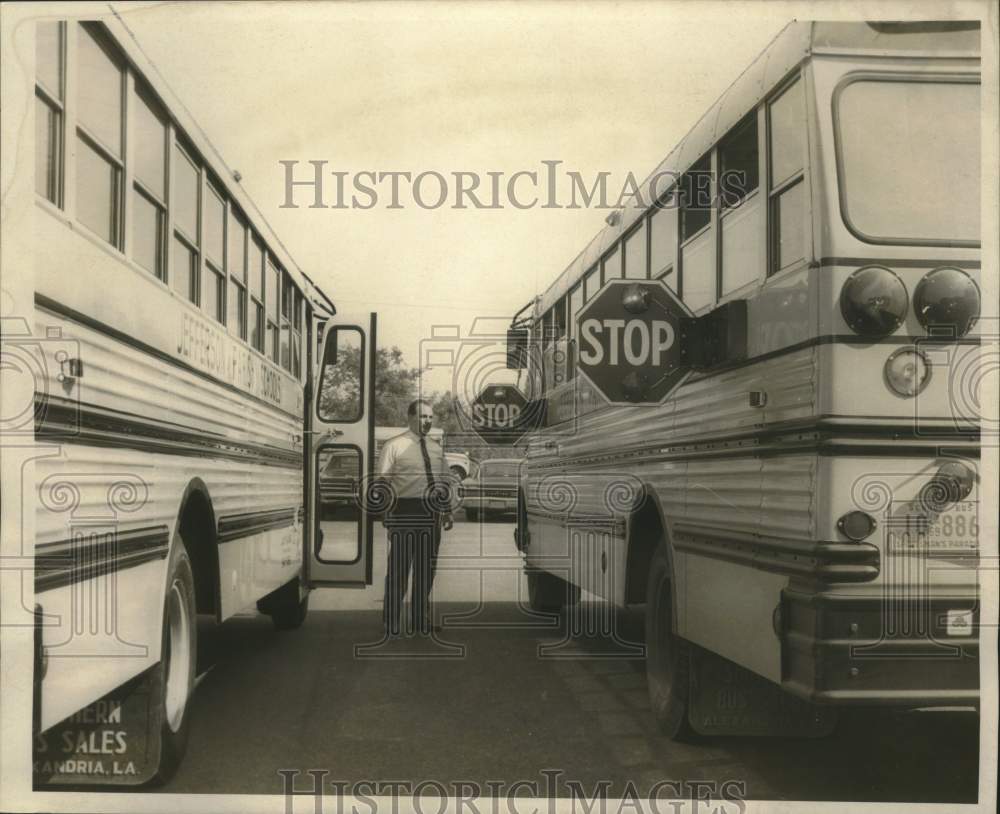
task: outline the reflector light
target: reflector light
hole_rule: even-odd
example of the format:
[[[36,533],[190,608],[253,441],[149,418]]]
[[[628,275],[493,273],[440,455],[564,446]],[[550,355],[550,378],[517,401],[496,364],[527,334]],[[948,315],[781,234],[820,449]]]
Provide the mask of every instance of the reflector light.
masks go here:
[[[865,512],[859,511],[851,511],[841,517],[838,521],[838,530],[851,541],[858,542],[870,536],[877,526],[876,520]]]
[[[925,387],[930,377],[930,365],[925,355],[915,348],[909,347],[898,349],[887,358],[884,368],[884,373],[887,384],[897,394],[903,397],[913,397],[919,394]]]
[[[859,269],[848,278],[841,291],[840,304],[842,314],[849,327],[857,334],[870,337],[882,337],[891,333],[902,324],[908,310],[908,297],[905,285],[894,272],[885,267],[872,266]]]
[[[980,314],[981,298],[979,288],[970,276],[957,268],[943,267],[930,272],[921,279],[914,292],[914,308],[920,324],[930,333],[951,335],[958,337],[965,335],[977,320]]]

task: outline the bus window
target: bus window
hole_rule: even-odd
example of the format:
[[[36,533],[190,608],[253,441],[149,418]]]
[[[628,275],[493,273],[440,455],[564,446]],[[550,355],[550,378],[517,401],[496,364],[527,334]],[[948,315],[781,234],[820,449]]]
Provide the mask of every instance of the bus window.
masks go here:
[[[204,246],[205,266],[202,279],[201,306],[214,320],[224,323],[226,314],[225,305],[226,280],[224,259],[225,237],[225,220],[226,204],[219,192],[209,183],[205,197],[204,216]]]
[[[578,283],[571,291],[569,298],[568,333],[569,342],[567,364],[567,380],[572,379],[575,374],[575,350],[577,343],[577,318],[584,302],[584,291],[582,283]]]
[[[556,304],[553,309],[553,335],[555,339],[565,339],[567,326],[566,315],[566,298],[562,297]]]
[[[61,205],[61,176],[60,172],[64,108],[64,28],[62,22],[37,22],[36,27],[36,72],[35,95],[36,131],[36,192],[54,204]]]
[[[710,156],[706,155],[694,165],[681,179],[681,230],[682,298],[691,310],[695,311],[714,302],[716,290],[715,251],[713,230],[709,228],[711,221],[712,182]]]
[[[623,276],[622,263],[620,244],[616,244],[614,248],[605,258],[603,262],[603,269],[602,284],[609,280],[621,278]]]
[[[247,230],[244,223],[231,207],[227,233],[228,252],[227,261],[229,276],[229,291],[227,295],[228,316],[227,321],[231,332],[243,340],[247,340]]]
[[[641,220],[638,225],[625,239],[625,254],[624,258],[625,264],[625,276],[630,279],[647,279],[647,251],[645,221]]]
[[[292,342],[291,331],[291,316],[294,309],[294,287],[290,277],[286,272],[282,272],[281,312],[280,317],[280,364],[287,371],[292,372],[291,347]]]
[[[759,184],[759,160],[757,115],[755,110],[723,140],[719,148],[720,176],[719,184],[720,226],[722,231],[721,262],[722,285],[721,292],[723,296],[761,278],[765,261],[765,237],[764,210],[760,196],[756,194]]]
[[[294,291],[294,305],[292,325],[292,341],[291,345],[292,353],[292,372],[295,377],[301,380],[302,376],[302,333],[304,302],[304,298],[300,291],[296,288]]]
[[[332,328],[334,335],[326,341],[326,355],[323,360],[318,411],[320,419],[327,422],[352,422],[362,418],[365,381],[364,356],[364,335],[357,327],[337,325]]]
[[[251,301],[251,306],[248,316],[251,346],[260,352],[264,353],[264,296],[263,292],[264,256],[263,250],[255,235],[249,239],[250,250],[249,255],[249,289]]]
[[[920,240],[977,242],[980,238],[980,85],[970,81],[898,81],[875,78],[849,82],[837,98],[836,125],[841,151],[841,184],[844,214],[850,228],[876,242],[908,242]]]
[[[79,73],[77,98],[76,185],[77,193],[76,218],[92,232],[116,248],[121,248],[121,229],[123,160],[122,137],[123,124],[122,93],[125,71],[88,29],[81,24],[79,31],[77,60]]]
[[[278,330],[280,315],[279,303],[280,289],[280,272],[269,253],[266,257],[265,290],[265,300],[264,304],[266,317],[265,346],[265,353],[273,362],[278,363],[280,358],[279,354],[280,350]]]
[[[584,300],[588,301],[593,298],[600,286],[600,279],[599,268],[596,266],[586,273],[584,281]]]
[[[783,269],[804,257],[804,194],[805,110],[802,82],[798,79],[768,105],[768,131],[770,164],[769,179],[769,223],[771,247],[770,274]]]
[[[651,277],[656,280],[664,276],[668,286],[676,293],[677,287],[676,275],[672,273],[675,263],[677,247],[677,209],[668,199],[652,209],[649,222],[650,240],[650,263]]]
[[[134,261],[160,279],[166,279],[163,264],[163,236],[166,220],[166,156],[168,136],[167,123],[137,81],[132,97],[133,129],[134,180],[131,235],[132,239],[131,256]]]
[[[174,234],[173,257],[171,268],[171,284],[178,293],[192,301],[197,302],[199,193],[199,170],[181,147],[175,144],[174,155],[174,179],[171,202],[175,228]]]

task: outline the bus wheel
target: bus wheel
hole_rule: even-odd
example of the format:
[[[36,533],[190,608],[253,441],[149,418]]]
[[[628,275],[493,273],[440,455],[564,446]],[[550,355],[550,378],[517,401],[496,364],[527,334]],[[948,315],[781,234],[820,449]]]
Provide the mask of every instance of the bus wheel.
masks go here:
[[[283,585],[271,594],[257,602],[258,611],[270,616],[276,630],[291,630],[299,628],[304,622],[308,612],[309,593],[301,597],[299,579],[296,577]]]
[[[652,712],[661,730],[673,740],[684,740],[693,736],[687,713],[689,690],[689,644],[672,632],[673,601],[669,567],[665,553],[659,547],[651,560],[646,596],[646,664],[647,682]]]
[[[162,721],[160,737],[161,745],[159,766],[153,779],[154,783],[163,783],[170,779],[181,762],[186,746],[190,721],[189,702],[194,687],[197,647],[195,590],[191,563],[182,539],[178,538],[173,546],[169,562],[167,588],[163,612],[161,662],[162,675],[160,701]]]
[[[529,607],[536,611],[552,613],[559,613],[566,605],[573,605],[578,602],[580,594],[579,586],[571,584],[559,577],[543,570],[529,567],[526,571],[528,590]]]

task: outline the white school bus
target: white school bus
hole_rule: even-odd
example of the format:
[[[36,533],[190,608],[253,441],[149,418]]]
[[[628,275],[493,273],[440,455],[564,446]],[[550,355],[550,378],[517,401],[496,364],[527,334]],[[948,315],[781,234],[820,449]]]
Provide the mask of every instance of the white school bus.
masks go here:
[[[517,542],[525,556],[531,606],[557,610],[587,591],[620,606],[645,603],[647,676],[653,711],[668,734],[826,732],[840,705],[976,706],[978,697],[979,416],[969,382],[975,381],[983,326],[980,316],[980,31],[977,23],[815,23],[790,24],[707,111],[625,206],[513,325],[512,341],[532,337],[522,388],[544,403],[543,425],[530,436],[520,494]],[[657,405],[627,404],[605,397],[580,370],[579,314],[606,284],[616,280],[662,280],[688,310],[678,336],[688,375]],[[620,298],[620,323],[630,318],[628,296]]]
[[[23,500],[34,507],[34,582],[21,587],[35,620],[35,784],[135,783],[167,779],[182,760],[197,666],[197,617],[225,620],[255,606],[283,630],[303,624],[311,586],[371,583],[371,525],[362,509],[320,526],[317,465],[334,453],[347,460],[360,484],[371,469],[375,315],[345,316],[294,262],[200,129],[170,92],[122,21],[112,16],[102,21],[46,20],[34,24],[26,97],[33,110],[34,132],[34,313],[4,322],[5,361],[34,377],[35,488]]]

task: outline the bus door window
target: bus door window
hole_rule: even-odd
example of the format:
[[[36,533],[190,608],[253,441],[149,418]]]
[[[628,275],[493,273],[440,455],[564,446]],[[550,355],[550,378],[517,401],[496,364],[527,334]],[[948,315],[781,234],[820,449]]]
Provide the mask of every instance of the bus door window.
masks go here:
[[[762,278],[765,264],[764,216],[765,210],[757,193],[759,185],[759,157],[757,115],[756,109],[733,129],[722,141],[719,148],[719,201],[721,240],[721,295],[724,296]]]
[[[363,416],[365,379],[364,358],[364,334],[356,326],[333,326],[334,337],[326,341],[326,355],[323,360],[318,407],[319,418],[326,422],[353,423]]]
[[[797,79],[768,104],[769,194],[770,274],[788,267],[805,256],[804,188],[805,142],[805,106],[801,80]]]
[[[714,302],[716,290],[715,242],[711,227],[713,188],[711,168],[711,154],[697,161],[681,178],[680,225],[682,284],[682,299],[693,312]]]

